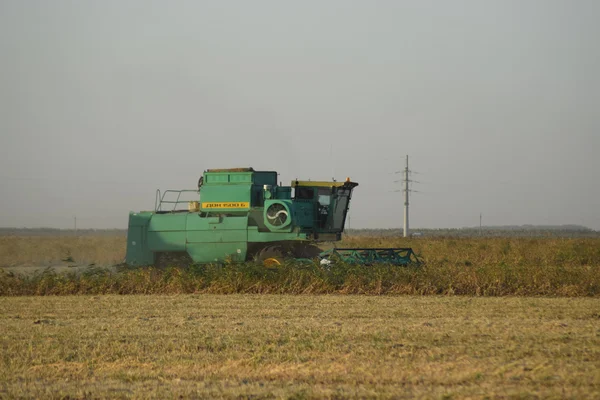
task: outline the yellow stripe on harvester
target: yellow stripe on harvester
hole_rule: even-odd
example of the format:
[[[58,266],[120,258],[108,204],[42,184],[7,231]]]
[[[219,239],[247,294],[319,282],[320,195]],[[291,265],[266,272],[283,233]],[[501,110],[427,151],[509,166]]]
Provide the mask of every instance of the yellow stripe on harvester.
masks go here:
[[[249,208],[251,203],[247,202],[203,202],[202,204],[202,208],[205,209],[222,209],[243,208]]]

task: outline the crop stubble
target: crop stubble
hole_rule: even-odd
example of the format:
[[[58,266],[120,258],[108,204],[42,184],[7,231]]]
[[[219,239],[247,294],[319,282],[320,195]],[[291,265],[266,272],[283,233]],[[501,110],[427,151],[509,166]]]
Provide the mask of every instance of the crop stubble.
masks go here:
[[[336,397],[493,397],[600,398],[600,300],[596,298],[517,298],[346,296],[232,295],[110,296],[0,297],[2,363],[0,370],[0,397],[167,397],[225,397],[254,396],[311,398]]]

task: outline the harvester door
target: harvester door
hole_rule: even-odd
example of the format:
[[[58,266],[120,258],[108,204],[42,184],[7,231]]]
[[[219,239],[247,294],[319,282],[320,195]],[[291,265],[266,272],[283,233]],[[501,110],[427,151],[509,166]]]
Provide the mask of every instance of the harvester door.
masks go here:
[[[332,229],[338,231],[343,230],[348,208],[349,204],[350,197],[352,189],[344,187],[338,187],[336,193],[336,194],[332,203],[332,208],[331,212],[332,216]]]
[[[294,220],[296,224],[302,228],[312,228],[314,225],[315,205],[312,201],[302,200],[294,200]]]
[[[192,213],[188,216],[186,233],[187,243],[186,242],[187,251],[195,262],[202,263],[230,261],[244,261],[246,257],[247,247],[247,215],[207,216]]]
[[[294,188],[294,220],[297,225],[303,228],[313,228],[316,224],[318,227],[318,220],[317,205],[314,199],[315,195],[315,190],[313,188],[298,186]]]

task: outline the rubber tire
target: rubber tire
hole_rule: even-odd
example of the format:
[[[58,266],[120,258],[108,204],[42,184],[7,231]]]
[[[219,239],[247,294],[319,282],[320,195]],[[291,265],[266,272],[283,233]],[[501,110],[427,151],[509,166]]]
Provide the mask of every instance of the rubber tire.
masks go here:
[[[274,246],[268,246],[259,251],[256,258],[258,262],[264,263],[267,259],[276,259],[281,265],[284,260],[284,254],[283,250],[280,246],[276,245]]]

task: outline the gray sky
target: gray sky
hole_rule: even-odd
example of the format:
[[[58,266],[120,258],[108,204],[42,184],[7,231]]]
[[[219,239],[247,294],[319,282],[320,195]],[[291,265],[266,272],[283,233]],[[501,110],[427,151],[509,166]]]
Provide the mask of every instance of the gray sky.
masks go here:
[[[482,212],[484,224],[581,224],[600,231],[600,43],[600,2],[594,0],[316,1],[67,1],[1,0],[0,5],[0,226],[71,228],[75,214],[80,227],[125,228],[129,210],[153,209],[155,188],[193,188],[204,169],[245,166],[279,171],[281,180],[351,178],[359,183],[351,208],[351,228],[401,227],[402,205],[398,172],[409,154],[417,183],[412,197],[411,226],[425,228],[476,226]]]

